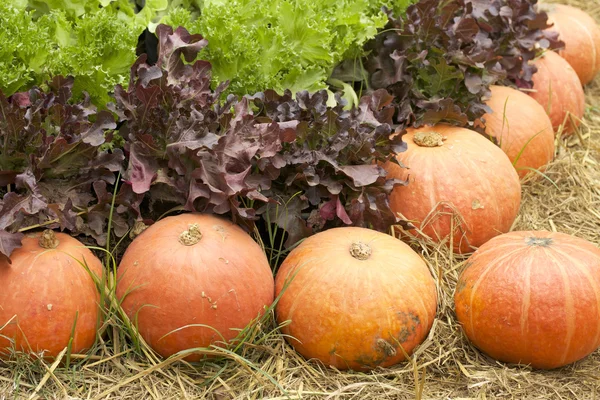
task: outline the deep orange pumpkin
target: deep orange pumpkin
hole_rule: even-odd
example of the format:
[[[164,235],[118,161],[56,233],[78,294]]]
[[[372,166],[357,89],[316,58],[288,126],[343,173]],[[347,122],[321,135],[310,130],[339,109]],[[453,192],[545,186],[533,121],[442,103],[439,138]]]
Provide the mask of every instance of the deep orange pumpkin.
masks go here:
[[[232,340],[254,319],[264,312],[264,308],[272,304],[274,297],[274,278],[265,254],[257,243],[237,225],[216,216],[190,213],[165,218],[150,226],[130,244],[121,261],[118,270],[117,297],[123,300],[122,306],[129,318],[137,324],[141,336],[156,352],[165,357],[187,349],[225,344],[220,342]],[[194,361],[201,359],[201,354],[193,354],[185,360]]]
[[[566,59],[576,72],[579,77],[582,84],[585,85],[593,80],[600,70],[600,27],[592,17],[584,11],[575,7],[562,4],[544,4],[539,7],[548,13],[548,23],[555,25],[550,29],[559,33],[559,39],[565,42],[565,48],[558,53],[565,59]]]
[[[593,244],[585,240],[565,234],[542,231],[514,232],[493,238],[471,256],[457,284],[455,295],[456,314],[467,336],[475,346],[492,357],[504,362],[530,364],[535,368],[550,369],[566,365],[582,358],[594,351],[600,344],[600,250]]]
[[[284,291],[276,306],[276,315],[279,323],[290,320],[290,324],[281,328],[288,342],[305,358],[321,360],[325,365],[342,369],[365,370],[379,366],[383,367],[402,362],[405,358],[400,346],[409,354],[425,339],[433,323],[437,307],[436,285],[424,261],[407,245],[392,236],[365,228],[343,227],[320,232],[308,238],[292,251],[284,261],[276,276],[276,295]]]
[[[551,120],[553,128],[556,132],[564,123],[563,134],[572,134],[580,124],[585,111],[585,93],[576,73],[566,60],[553,51],[548,51],[540,58],[535,61],[534,65],[538,68],[538,72],[533,75],[533,82],[534,86],[530,96],[543,106]]]
[[[472,251],[493,237],[509,230],[518,212],[521,198],[521,187],[517,173],[503,151],[482,135],[467,129],[444,125],[409,130],[403,138],[409,147],[406,151],[397,155],[397,159],[409,169],[403,168],[389,161],[384,166],[390,178],[409,179],[409,185],[395,188],[390,196],[391,209],[411,222],[425,234],[436,241],[448,240],[453,232],[452,240],[455,251],[464,253]]]
[[[85,263],[91,272],[101,279],[102,275],[102,265],[99,259],[78,240],[68,235],[47,230],[43,232],[25,236],[21,247],[15,250],[11,256],[12,265],[4,256],[0,261],[0,345],[0,357],[4,358],[10,355],[10,348],[19,351],[39,353],[43,351],[45,356],[55,357],[68,345],[74,328],[71,353],[81,353],[91,348],[96,338],[97,328],[101,318],[99,293],[91,275],[80,263]]]
[[[486,134],[496,138],[502,149],[513,163],[518,172],[520,177],[524,177],[534,170],[543,171],[548,163],[553,160],[555,148],[552,123],[545,110],[535,99],[520,91],[509,87],[497,86],[491,86],[491,97],[486,103],[494,112],[484,116],[486,125]]]

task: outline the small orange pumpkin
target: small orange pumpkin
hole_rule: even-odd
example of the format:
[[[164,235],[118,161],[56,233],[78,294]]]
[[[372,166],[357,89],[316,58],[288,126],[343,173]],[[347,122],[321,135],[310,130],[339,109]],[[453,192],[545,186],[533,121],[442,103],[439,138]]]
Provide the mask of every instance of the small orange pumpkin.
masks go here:
[[[597,349],[600,344],[600,249],[590,242],[567,234],[542,231],[514,232],[496,237],[477,250],[468,260],[467,266],[458,281],[455,296],[456,315],[466,335],[475,346],[493,358],[504,362],[528,364],[536,368],[545,369],[557,368],[579,360]]]
[[[237,225],[213,215],[189,213],[165,218],[150,226],[129,245],[119,265],[116,295],[122,300],[122,307],[128,316],[137,326],[141,336],[160,355],[167,357],[183,350],[213,345],[224,345],[236,337],[243,328],[264,312],[265,306],[270,306],[274,298],[274,278],[265,254],[257,243]],[[203,357],[199,354],[191,354],[185,360],[196,361]]]
[[[516,168],[520,177],[524,177],[534,170],[543,171],[548,163],[553,160],[555,148],[552,123],[545,110],[535,99],[520,91],[509,87],[497,86],[491,86],[491,97],[486,103],[494,112],[485,115],[486,133],[497,140],[502,148]]]
[[[555,25],[549,29],[559,33],[559,39],[565,42],[565,48],[558,53],[573,67],[579,77],[581,84],[585,85],[592,81],[600,71],[600,27],[596,22],[589,14],[582,10],[572,6],[561,4],[544,4],[539,7],[548,13],[548,23]]]
[[[408,147],[406,151],[397,155],[397,159],[408,168],[402,168],[394,163],[389,162],[384,165],[389,177],[410,181],[408,185],[394,188],[390,196],[390,208],[411,222],[425,234],[437,242],[452,238],[454,250],[461,253],[470,252],[498,234],[508,232],[519,210],[521,198],[521,187],[517,173],[503,151],[482,135],[468,129],[445,125],[438,125],[433,127],[411,128],[403,138]]]
[[[379,366],[386,367],[404,361],[405,357],[400,345],[408,355],[425,339],[433,323],[437,307],[436,285],[424,261],[409,246],[392,236],[365,228],[343,227],[320,232],[306,239],[286,257],[276,276],[276,294],[281,296],[276,306],[276,316],[279,323],[290,320],[282,329],[287,341],[305,358],[320,360],[326,365],[342,369],[365,370]]]
[[[0,357],[5,358],[10,355],[10,349],[21,351],[38,353],[42,352],[50,358],[55,357],[68,346],[73,332],[73,341],[70,348],[72,354],[81,353],[90,349],[96,339],[98,324],[101,320],[100,296],[95,283],[90,273],[101,279],[103,266],[99,259],[78,240],[66,234],[47,230],[43,232],[25,236],[22,241],[22,246],[14,251],[11,256],[12,265],[4,256],[0,261],[0,345]]]
[[[568,135],[573,133],[580,124],[585,111],[585,93],[576,73],[566,60],[553,51],[549,51],[533,63],[539,69],[533,76],[533,91],[528,94],[544,107],[551,120],[553,128],[556,132],[564,124],[563,133]]]

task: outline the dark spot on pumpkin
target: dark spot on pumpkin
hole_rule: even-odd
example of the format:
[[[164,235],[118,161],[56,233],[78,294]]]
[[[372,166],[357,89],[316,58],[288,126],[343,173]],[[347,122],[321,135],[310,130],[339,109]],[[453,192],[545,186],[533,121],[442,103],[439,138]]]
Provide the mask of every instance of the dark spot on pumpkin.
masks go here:
[[[371,368],[375,367],[379,365],[384,361],[384,357],[375,357],[368,355],[361,355],[361,356],[356,357],[355,362],[360,365],[364,368]]]
[[[410,315],[410,316],[412,320],[415,324],[415,325],[419,325],[420,323],[420,317],[418,315],[411,312]]]
[[[397,343],[395,338],[391,337],[389,339],[377,338],[374,342],[374,354],[364,354],[359,356],[355,358],[355,362],[363,367],[372,368],[380,365],[388,359],[397,355]]]
[[[395,348],[391,343],[384,339],[380,338],[376,340],[376,345],[379,351],[380,350],[384,354],[386,358],[389,357],[394,357],[397,353]]]
[[[403,343],[407,341],[411,334],[409,331],[409,329],[407,327],[403,327],[400,331],[398,335],[398,341],[401,343]],[[414,332],[414,327],[413,330]]]
[[[400,322],[402,326],[397,336],[397,338],[400,344],[408,341],[416,332],[416,328],[421,324],[420,318],[417,314],[411,311],[408,312],[400,311],[396,313]]]

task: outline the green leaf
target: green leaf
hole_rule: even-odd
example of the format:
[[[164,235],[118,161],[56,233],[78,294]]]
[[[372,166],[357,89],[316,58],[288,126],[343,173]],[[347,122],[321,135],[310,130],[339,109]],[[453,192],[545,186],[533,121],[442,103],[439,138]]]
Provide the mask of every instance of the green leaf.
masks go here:
[[[418,74],[424,86],[423,87],[430,96],[447,96],[451,95],[453,90],[456,86],[456,83],[464,80],[464,74],[455,66],[449,65],[444,58],[439,58],[434,60],[430,67],[426,69],[419,69]]]
[[[324,0],[208,0],[203,3],[202,13],[195,17],[189,10],[173,9],[160,21],[175,26],[183,26],[192,33],[201,33],[208,41],[208,47],[198,56],[212,63],[213,69],[213,87],[222,81],[231,80],[228,93],[244,94],[273,89],[281,93],[288,87],[294,93],[303,90],[315,91],[327,88],[326,82],[336,65],[346,58],[363,55],[362,45],[376,35],[378,29],[383,27],[387,19],[376,0],[346,0],[342,1]]]

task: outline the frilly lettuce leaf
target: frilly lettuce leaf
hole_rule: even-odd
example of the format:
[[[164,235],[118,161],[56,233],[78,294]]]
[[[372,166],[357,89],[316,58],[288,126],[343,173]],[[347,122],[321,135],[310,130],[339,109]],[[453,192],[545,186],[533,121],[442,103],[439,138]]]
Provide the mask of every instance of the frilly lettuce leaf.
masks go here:
[[[42,18],[36,24],[32,20],[31,14],[8,3],[0,2],[0,52],[0,90],[9,95],[36,82],[40,76],[45,76],[47,60],[53,51],[50,31],[52,25],[48,18]]]
[[[327,88],[326,81],[336,64],[348,57],[361,56],[363,44],[376,35],[378,29],[385,25],[386,17],[373,0],[345,0],[341,1],[327,0],[204,0],[201,13],[197,19],[188,9],[174,8],[160,21],[173,27],[182,26],[192,33],[201,33],[208,41],[208,47],[199,54],[200,58],[210,61],[213,67],[213,87],[223,81],[231,81],[227,93],[246,94],[272,89],[280,93],[289,88],[293,93],[305,89],[311,92]]]
[[[547,30],[547,14],[535,12],[536,0],[420,0],[400,15],[391,15],[386,29],[365,45],[369,55],[361,62],[347,62],[337,68],[333,77],[358,87],[373,90],[384,88],[393,95],[396,109],[394,122],[417,126],[445,122],[477,128],[482,126],[481,117],[490,111],[484,102],[490,95],[489,86],[496,83],[516,85],[520,87],[530,88],[535,67],[528,62],[545,48],[556,48],[561,45],[556,36]]]
[[[19,231],[23,228],[43,224],[51,229],[59,228],[94,239],[95,244],[102,245],[106,242],[108,221],[112,217],[114,233],[118,237],[123,236],[134,223],[142,198],[123,185],[118,192],[115,202],[116,209],[111,212],[112,194],[118,173],[123,170],[125,155],[121,149],[107,149],[105,145],[111,141],[117,126],[114,116],[108,111],[98,111],[86,95],[82,101],[74,101],[71,97],[74,79],[57,76],[49,82],[47,92],[36,88],[7,98],[0,92],[0,144],[0,186],[11,186],[11,191],[4,191],[0,197],[0,258],[9,257],[12,251],[20,246],[20,241],[23,236]]]
[[[41,86],[55,75],[75,76],[73,91],[74,99],[81,99],[83,91],[89,93],[92,103],[104,108],[116,84],[127,84],[130,65],[135,61],[138,38],[148,22],[137,14],[133,5],[127,0],[94,0],[90,1],[72,0],[26,1],[18,0],[0,1],[0,90],[6,96],[25,91],[36,85]]]
[[[360,98],[358,106],[345,111],[342,99],[338,95],[334,106],[327,106],[327,91],[297,92],[295,99],[289,89],[281,96],[271,90],[244,97],[228,96],[225,102],[220,101],[226,82],[211,90],[211,64],[202,60],[195,61],[198,52],[206,48],[207,42],[201,35],[191,35],[184,29],[159,25],[156,31],[159,37],[158,59],[155,65],[148,65],[146,55],[140,56],[132,68],[131,79],[128,90],[117,87],[112,111],[118,115],[125,144],[128,166],[123,176],[132,193],[148,197],[152,214],[160,214],[161,208],[182,207],[186,210],[228,215],[243,226],[250,227],[259,220],[275,222],[287,232],[287,244],[291,245],[301,238],[328,227],[346,225],[367,226],[384,231],[398,221],[390,208],[388,196],[393,188],[406,182],[387,178],[385,170],[378,164],[394,158],[394,154],[406,149],[401,135],[393,135],[391,97],[384,89]]]

